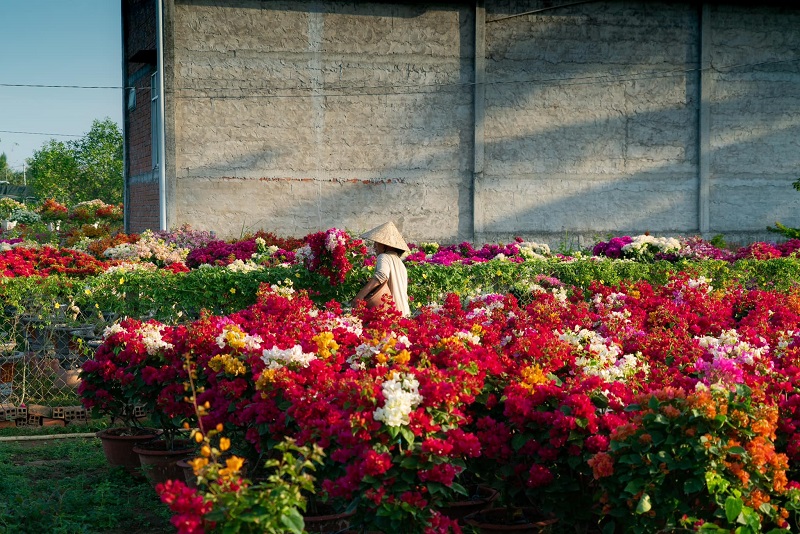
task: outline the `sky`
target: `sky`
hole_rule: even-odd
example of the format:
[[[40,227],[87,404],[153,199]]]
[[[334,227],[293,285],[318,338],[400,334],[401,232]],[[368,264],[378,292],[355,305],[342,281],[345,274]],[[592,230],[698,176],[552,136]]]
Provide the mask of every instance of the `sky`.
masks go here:
[[[11,168],[20,172],[25,161],[52,139],[62,141],[77,140],[89,131],[93,121],[109,118],[121,126],[122,115],[121,21],[119,0],[0,0],[0,153],[5,153]],[[40,88],[31,85],[79,86],[83,87],[110,86],[115,89],[63,88]]]

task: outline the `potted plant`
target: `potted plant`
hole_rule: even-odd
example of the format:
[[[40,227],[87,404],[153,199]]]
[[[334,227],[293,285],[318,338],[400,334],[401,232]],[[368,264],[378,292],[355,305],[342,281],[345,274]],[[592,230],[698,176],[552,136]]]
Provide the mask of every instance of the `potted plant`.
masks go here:
[[[94,417],[108,416],[113,426],[97,432],[97,436],[102,440],[104,453],[109,464],[113,466],[121,466],[133,474],[137,474],[140,466],[139,455],[132,451],[136,444],[156,439],[158,433],[157,429],[143,426],[140,422],[145,414],[144,408],[136,403],[135,399],[128,395],[125,387],[130,377],[126,372],[126,362],[120,351],[115,350],[114,345],[104,342],[96,350],[93,358],[87,360],[82,366],[80,373],[81,380],[78,390],[83,405],[87,410],[91,410]]]
[[[145,475],[154,485],[165,480],[183,477],[183,470],[175,464],[194,451],[195,447],[182,433],[183,426],[193,415],[191,408],[184,400],[188,372],[181,362],[184,351],[185,327],[171,327],[154,320],[142,321],[128,319],[106,329],[112,334],[106,338],[120,354],[125,354],[126,361],[124,392],[125,397],[141,405],[149,412],[151,421],[159,431],[159,438],[138,444],[132,449],[138,456]]]
[[[49,231],[59,230],[61,221],[65,220],[68,215],[68,208],[53,198],[48,198],[38,207],[37,212],[41,218],[41,220],[47,224]]]
[[[0,198],[0,225],[4,231],[12,229],[16,225],[16,221],[12,220],[11,214],[16,210],[25,210],[25,205],[9,197]]]
[[[143,322],[131,318],[107,327],[103,335],[104,341],[98,348],[94,357],[83,364],[79,390],[84,406],[88,409],[111,416],[112,421],[122,420],[124,430],[113,432],[129,435],[148,434],[149,438],[138,442],[131,449],[131,454],[137,454],[136,468],[141,464],[141,450],[147,442],[155,442],[150,446],[158,452],[181,450],[182,457],[187,454],[187,442],[179,437],[183,414],[172,411],[178,404],[170,402],[170,396],[174,396],[177,390],[183,391],[183,383],[180,376],[182,365],[173,365],[176,355],[174,342],[182,333],[155,321]],[[143,412],[149,414],[158,431],[143,432],[137,417]],[[170,459],[173,463],[181,458]]]

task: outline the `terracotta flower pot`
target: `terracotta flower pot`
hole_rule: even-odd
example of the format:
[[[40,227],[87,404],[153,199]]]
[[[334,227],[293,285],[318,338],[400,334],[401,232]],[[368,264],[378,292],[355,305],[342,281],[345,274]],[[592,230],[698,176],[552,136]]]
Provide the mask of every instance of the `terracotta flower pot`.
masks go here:
[[[174,440],[173,449],[167,449],[167,442],[163,440],[156,440],[136,445],[133,450],[138,456],[144,475],[153,486],[171,480],[180,480],[185,481],[184,469],[177,465],[178,461],[191,455],[195,449],[194,445],[188,440]]]
[[[474,527],[482,534],[506,533],[529,534],[539,534],[551,532],[553,525],[559,520],[551,515],[544,514],[536,508],[528,507],[520,508],[492,508],[473,513],[464,518],[465,523]]]
[[[189,462],[192,458],[184,458],[177,461],[176,464],[183,472],[185,481],[187,486],[191,488],[197,488],[197,477],[194,472],[193,468]]]
[[[448,503],[439,510],[441,513],[451,519],[461,520],[468,515],[482,510],[488,507],[499,496],[498,492],[489,486],[477,485],[470,488],[470,495],[461,500]]]
[[[350,525],[350,517],[356,513],[352,512],[333,513],[324,515],[304,515],[305,531],[309,533],[322,534],[346,532]]]
[[[123,466],[130,474],[140,475],[140,462],[138,454],[132,450],[138,444],[153,440],[158,436],[159,430],[151,428],[126,428],[112,428],[99,431],[95,434],[101,440],[105,457],[108,463],[113,466]]]

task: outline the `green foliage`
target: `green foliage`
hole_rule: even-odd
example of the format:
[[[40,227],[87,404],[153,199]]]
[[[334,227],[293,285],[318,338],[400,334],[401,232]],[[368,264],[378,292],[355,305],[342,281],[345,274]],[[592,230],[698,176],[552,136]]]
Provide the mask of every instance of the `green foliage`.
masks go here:
[[[9,166],[7,156],[5,153],[0,153],[0,181],[10,182],[10,184],[22,186],[24,183],[25,179],[22,171],[15,171]]]
[[[766,467],[764,458],[775,451],[769,437],[775,428],[776,417],[760,402],[753,400],[751,390],[740,384],[734,392],[721,389],[699,390],[686,398],[676,395],[676,390],[665,390],[626,408],[637,413],[634,424],[619,428],[612,440],[609,453],[599,453],[588,463],[593,464],[610,520],[603,531],[642,533],[704,526],[700,530],[754,534],[782,522],[778,510],[781,491],[774,489],[786,485],[785,468],[789,461],[775,462]]]
[[[776,222],[774,227],[767,227],[767,230],[771,232],[780,234],[789,239],[800,239],[800,229],[788,227],[778,222]]]
[[[67,322],[102,324],[109,314],[139,318],[153,318],[172,323],[196,319],[202,310],[221,316],[254,305],[260,284],[292,286],[296,290],[306,289],[315,302],[323,304],[331,300],[348,304],[371,275],[372,267],[355,267],[342,284],[333,285],[324,277],[297,266],[267,268],[249,272],[239,272],[223,268],[199,268],[186,273],[140,270],[111,272],[79,280],[67,276],[0,278],[0,303],[15,308],[18,315],[33,315],[40,319],[51,317],[59,309]],[[683,271],[710,279],[715,287],[742,286],[784,291],[800,283],[800,259],[782,258],[766,260],[742,260],[732,263],[719,260],[676,263],[661,261],[652,263],[586,258],[567,262],[553,259],[527,261],[520,264],[497,260],[471,265],[408,264],[409,292],[412,309],[434,302],[442,302],[445,295],[452,292],[465,297],[482,292],[511,293],[523,300],[531,296],[531,286],[539,275],[554,277],[566,284],[585,290],[594,280],[614,286],[627,281],[645,280],[653,284],[664,284],[672,274]]]
[[[715,234],[708,243],[720,249],[724,249],[727,248],[727,244],[722,234]]]
[[[254,483],[246,483],[236,492],[230,490],[226,483],[219,480],[225,476],[213,478],[206,483],[200,484],[200,488],[206,500],[213,502],[213,509],[205,518],[217,523],[212,532],[231,533],[284,533],[303,534],[304,522],[301,512],[305,511],[306,501],[303,493],[312,494],[314,490],[314,479],[311,473],[322,460],[323,452],[319,447],[299,447],[289,439],[275,446],[280,457],[267,460],[266,467],[269,473],[265,480]]]
[[[111,204],[122,202],[122,135],[117,124],[109,118],[102,121],[95,120],[89,132],[79,140],[66,142],[51,140],[33,155],[29,162],[30,166],[28,182],[38,198],[53,198],[62,203],[72,204],[95,199],[99,199]]]

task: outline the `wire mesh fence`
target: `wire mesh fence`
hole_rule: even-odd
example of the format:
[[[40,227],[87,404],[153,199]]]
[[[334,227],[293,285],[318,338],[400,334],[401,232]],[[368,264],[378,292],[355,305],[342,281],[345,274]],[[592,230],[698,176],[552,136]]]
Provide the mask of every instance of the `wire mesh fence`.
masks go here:
[[[73,421],[86,421],[89,415],[81,405],[78,389],[80,382],[80,368],[87,359],[92,357],[100,341],[100,337],[105,326],[104,321],[80,322],[74,319],[67,320],[63,313],[23,313],[18,309],[6,308],[0,327],[0,426],[36,426],[48,424],[66,424]]]

